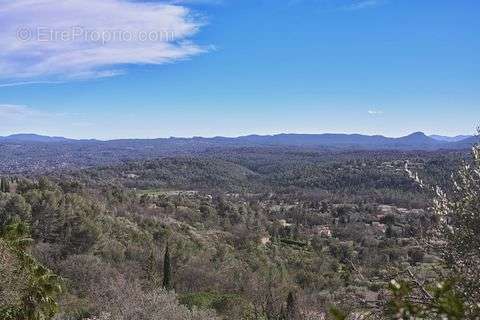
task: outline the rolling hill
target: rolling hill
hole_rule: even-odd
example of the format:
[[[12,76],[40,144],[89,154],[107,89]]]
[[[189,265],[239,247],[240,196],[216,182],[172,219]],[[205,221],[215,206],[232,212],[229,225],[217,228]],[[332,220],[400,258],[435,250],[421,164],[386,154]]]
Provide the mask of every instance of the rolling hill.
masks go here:
[[[18,134],[0,138],[0,172],[12,173],[41,171],[68,168],[82,168],[94,166],[121,163],[127,160],[139,160],[178,155],[213,154],[220,150],[240,148],[276,148],[318,152],[323,151],[361,150],[433,151],[445,149],[450,150],[468,149],[478,141],[478,137],[471,137],[455,142],[440,141],[428,136],[421,132],[417,132],[400,138],[394,138],[377,135],[372,136],[357,134],[289,134],[267,135],[252,135],[233,138],[227,137],[220,137],[206,138],[201,137],[185,138],[131,139],[122,139],[105,141],[95,140],[78,140],[61,137],[53,137],[30,134]]]

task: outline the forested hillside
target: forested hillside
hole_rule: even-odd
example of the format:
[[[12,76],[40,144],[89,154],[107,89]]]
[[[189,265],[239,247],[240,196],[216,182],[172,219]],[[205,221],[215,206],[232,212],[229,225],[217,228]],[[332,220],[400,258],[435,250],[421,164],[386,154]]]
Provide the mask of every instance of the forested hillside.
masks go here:
[[[128,162],[121,165],[55,172],[49,175],[3,175],[0,197],[0,224],[3,230],[0,251],[2,274],[9,275],[0,279],[0,313],[4,319],[43,319],[55,314],[57,319],[318,319],[343,313],[368,314],[382,318],[394,291],[388,291],[391,279],[411,280],[409,273],[422,283],[433,283],[440,277],[443,258],[441,250],[424,244],[441,220],[429,208],[432,195],[407,175],[405,165],[425,179],[423,183],[443,185],[448,192],[450,175],[469,155],[461,152],[403,152],[391,151],[326,153],[272,149],[246,148],[196,156],[183,156]]]
[[[77,140],[58,137],[52,137],[29,134],[21,134],[4,137],[0,137],[0,173],[36,173],[41,172],[48,173],[59,170],[93,167],[105,165],[117,165],[127,161],[135,160],[156,159],[160,157],[209,155],[229,152],[238,153],[245,149],[268,150],[277,153],[288,150],[293,153],[311,152],[316,153],[323,152],[328,154],[354,150],[363,151],[382,151],[393,150],[397,152],[453,150],[469,150],[478,139],[472,136],[455,142],[441,141],[429,137],[419,132],[404,137],[396,138],[390,138],[382,136],[370,136],[355,134],[351,135],[343,134],[283,134],[267,136],[253,135],[233,138],[219,137],[210,138],[196,137],[190,138],[132,139],[102,141],[98,140]]]

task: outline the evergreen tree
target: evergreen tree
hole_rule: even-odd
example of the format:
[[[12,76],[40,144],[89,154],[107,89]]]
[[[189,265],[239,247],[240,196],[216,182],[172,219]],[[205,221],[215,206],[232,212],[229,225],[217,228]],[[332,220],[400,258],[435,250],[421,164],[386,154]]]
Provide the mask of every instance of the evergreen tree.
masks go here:
[[[389,224],[388,224],[385,232],[385,236],[388,238],[393,238],[394,236],[394,232],[391,225]]]
[[[286,310],[288,320],[293,320],[298,319],[298,310],[297,303],[295,295],[292,291],[290,291],[287,298],[287,312]]]
[[[169,248],[169,244],[167,242],[167,244],[164,257],[163,278],[163,286],[166,290],[170,290],[172,289],[171,272],[171,265]]]
[[[158,288],[160,284],[159,274],[156,260],[154,250],[152,249],[151,253],[147,261],[147,264],[145,269],[147,276],[148,279],[152,288]]]
[[[288,318],[283,305],[282,304],[280,311],[279,318],[278,316],[279,320],[288,320]]]

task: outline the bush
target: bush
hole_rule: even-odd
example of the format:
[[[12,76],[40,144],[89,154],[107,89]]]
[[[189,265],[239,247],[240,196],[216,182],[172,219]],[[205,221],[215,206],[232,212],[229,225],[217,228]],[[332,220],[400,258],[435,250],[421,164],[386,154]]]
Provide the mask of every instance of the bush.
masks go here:
[[[118,281],[117,283],[113,283],[109,289],[109,294],[104,296],[101,300],[102,309],[98,320],[133,320],[131,319],[141,320],[217,320],[218,319],[213,311],[207,310],[190,309],[185,306],[180,305],[174,293],[161,290],[143,290],[139,284],[134,282]]]
[[[252,311],[252,307],[248,301],[238,294],[227,294],[207,293],[203,292],[201,293],[189,293],[180,295],[179,299],[180,303],[186,306],[191,310],[197,309],[215,309],[220,315],[227,316],[228,319],[243,319]]]

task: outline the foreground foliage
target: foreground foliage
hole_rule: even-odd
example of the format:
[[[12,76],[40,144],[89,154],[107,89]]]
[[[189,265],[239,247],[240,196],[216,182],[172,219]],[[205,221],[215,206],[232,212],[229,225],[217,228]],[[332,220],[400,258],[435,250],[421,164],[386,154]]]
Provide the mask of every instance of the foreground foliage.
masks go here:
[[[41,265],[27,251],[27,247],[31,241],[28,237],[28,231],[27,227],[24,223],[19,222],[6,225],[0,233],[0,250],[1,262],[0,266],[2,278],[0,300],[0,318],[6,320],[18,320],[22,319],[35,320],[51,319],[55,315],[58,310],[58,305],[56,301],[56,296],[62,291],[61,284],[61,280],[49,270]],[[14,288],[9,288],[10,284]]]
[[[393,281],[390,286],[393,296],[389,304],[390,310],[398,319],[439,319],[480,319],[480,313],[480,214],[480,146],[473,146],[471,161],[464,163],[453,178],[453,187],[451,192],[445,192],[438,186],[432,189],[436,195],[433,201],[433,210],[438,217],[440,222],[433,230],[429,243],[441,253],[446,267],[445,277],[450,280],[437,282],[429,292],[417,280],[414,284],[421,294],[414,294],[411,285]],[[430,188],[418,176],[409,171],[410,175],[424,188]]]

